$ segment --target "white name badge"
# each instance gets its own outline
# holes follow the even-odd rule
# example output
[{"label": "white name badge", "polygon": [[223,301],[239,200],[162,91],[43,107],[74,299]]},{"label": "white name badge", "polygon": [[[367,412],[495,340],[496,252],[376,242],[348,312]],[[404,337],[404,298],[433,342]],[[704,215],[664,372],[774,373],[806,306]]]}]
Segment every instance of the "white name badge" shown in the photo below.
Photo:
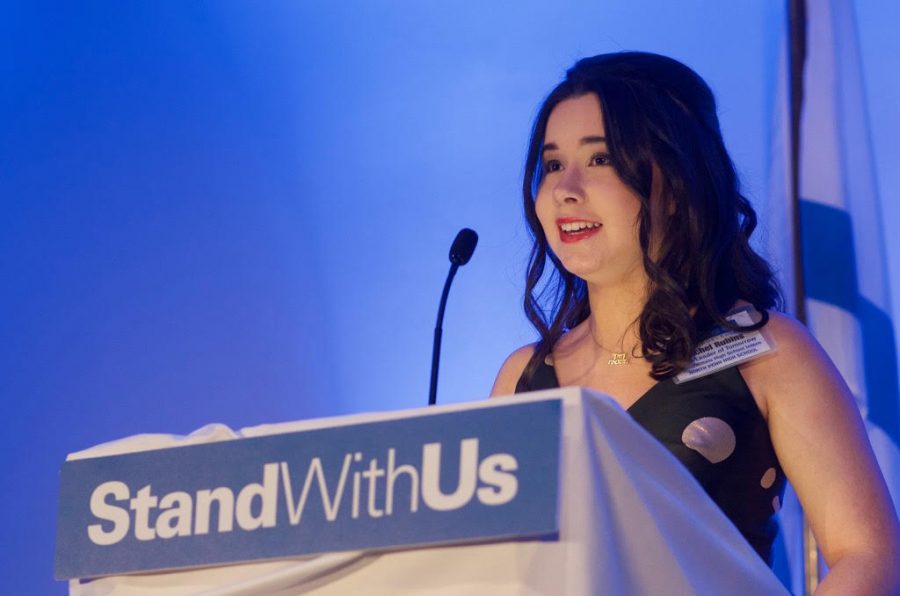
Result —
[{"label": "white name badge", "polygon": [[[773,347],[766,339],[760,330],[745,332],[729,330],[724,331],[701,342],[696,349],[690,365],[674,378],[675,383],[680,383],[708,375],[745,362],[772,351]],[[753,324],[750,307],[746,307],[727,316],[727,320],[741,326],[749,326]]]}]

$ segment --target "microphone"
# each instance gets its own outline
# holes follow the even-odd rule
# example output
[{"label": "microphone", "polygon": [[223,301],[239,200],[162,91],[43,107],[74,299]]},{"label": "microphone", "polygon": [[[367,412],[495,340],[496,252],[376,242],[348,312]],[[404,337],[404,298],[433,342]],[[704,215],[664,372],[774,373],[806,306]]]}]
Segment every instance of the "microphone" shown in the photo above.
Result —
[{"label": "microphone", "polygon": [[434,334],[433,352],[429,396],[429,406],[435,405],[442,332],[442,324],[445,308],[450,286],[458,268],[470,260],[477,244],[478,236],[476,232],[465,227],[457,235],[450,249],[449,256],[451,266],[445,282],[440,302]]},{"label": "microphone", "polygon": [[478,236],[476,232],[467,228],[463,228],[457,235],[450,249],[449,258],[450,262],[459,266],[467,264],[472,256],[478,241]]}]

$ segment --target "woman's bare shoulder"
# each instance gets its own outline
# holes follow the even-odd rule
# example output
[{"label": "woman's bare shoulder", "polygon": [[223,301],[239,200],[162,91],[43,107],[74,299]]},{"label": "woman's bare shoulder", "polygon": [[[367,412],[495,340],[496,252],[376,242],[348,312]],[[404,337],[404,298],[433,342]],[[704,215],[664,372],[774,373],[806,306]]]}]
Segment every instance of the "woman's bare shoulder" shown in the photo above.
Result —
[{"label": "woman's bare shoulder", "polygon": [[[772,356],[767,358],[759,358],[760,368],[772,372],[779,370],[790,373],[795,365],[813,358],[818,361],[828,358],[809,330],[801,323],[789,315],[775,311],[768,311],[768,321],[762,329],[763,335],[772,348]],[[758,320],[758,316],[754,312],[754,321]]]},{"label": "woman's bare shoulder", "polygon": [[741,372],[767,419],[772,408],[787,400],[795,401],[809,393],[808,388],[817,386],[824,391],[817,392],[817,401],[824,399],[846,399],[850,396],[845,384],[828,356],[807,328],[800,322],[786,314],[770,311],[769,320],[762,329],[763,336],[772,348],[772,352],[741,365]]},{"label": "woman's bare shoulder", "polygon": [[[762,330],[774,348],[773,352],[748,363],[741,369],[754,395],[759,391],[764,397],[768,413],[767,420],[772,443],[783,469],[799,497],[827,563],[835,570],[845,555],[850,560],[868,557],[875,572],[898,578],[895,564],[900,545],[896,516],[866,435],[865,427],[851,391],[826,353],[806,327],[789,316],[770,312],[770,319]],[[848,562],[845,568],[850,569],[853,564]]]},{"label": "woman's bare shoulder", "polygon": [[536,344],[533,343],[519,348],[509,355],[501,367],[491,392],[491,397],[515,394],[516,386],[521,375],[534,352]]}]

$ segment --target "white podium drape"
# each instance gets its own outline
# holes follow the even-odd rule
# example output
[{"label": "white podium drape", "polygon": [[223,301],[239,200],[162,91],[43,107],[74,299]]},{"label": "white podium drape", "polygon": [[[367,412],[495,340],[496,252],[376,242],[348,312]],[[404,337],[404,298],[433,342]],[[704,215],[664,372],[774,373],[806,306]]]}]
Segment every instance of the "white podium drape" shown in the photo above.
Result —
[{"label": "white podium drape", "polygon": [[434,595],[480,594],[498,595],[579,594],[786,594],[776,577],[681,464],[611,399],[586,390],[575,388],[545,391],[467,404],[253,427],[234,432],[221,425],[209,425],[186,437],[166,435],[139,435],[70,455],[72,459],[417,416],[500,405],[513,400],[563,398],[560,524],[559,539],[509,541],[389,551],[334,553],[313,557],[165,573],[109,577],[69,584],[72,595],[186,594],[427,594]]}]

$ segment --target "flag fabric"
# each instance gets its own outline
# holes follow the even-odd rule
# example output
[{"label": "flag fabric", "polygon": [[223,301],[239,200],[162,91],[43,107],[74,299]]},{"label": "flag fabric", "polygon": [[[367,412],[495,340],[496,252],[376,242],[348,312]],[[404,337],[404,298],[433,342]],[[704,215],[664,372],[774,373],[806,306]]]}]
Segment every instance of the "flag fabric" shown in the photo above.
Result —
[{"label": "flag fabric", "polygon": [[872,155],[854,11],[850,0],[816,0],[807,7],[807,57],[804,75],[804,99],[801,123],[799,176],[804,276],[808,324],[840,370],[855,397],[866,420],[870,437],[897,504],[900,497],[900,476],[896,467],[900,437],[900,379],[894,329],[891,317],[884,233]]},{"label": "flag fabric", "polygon": [[[900,509],[900,386],[897,351],[891,314],[884,234],[871,147],[856,21],[851,0],[814,0],[806,5],[806,42],[798,165],[803,278],[807,324],[837,366],[850,388],[865,419],[869,437],[889,487],[896,508]],[[788,133],[784,114],[789,105],[787,92],[776,100],[770,166],[770,206],[766,218],[769,230],[769,250],[780,264],[790,263],[789,203],[789,160],[778,161],[790,156],[789,146],[776,149]],[[789,558],[796,561],[796,513],[782,514]],[[802,583],[797,584],[797,565],[790,566],[794,593],[802,593]],[[786,289],[795,287],[787,268],[781,267]],[[778,206],[775,196],[785,196],[784,204]],[[778,78],[786,85],[784,72]]]}]

